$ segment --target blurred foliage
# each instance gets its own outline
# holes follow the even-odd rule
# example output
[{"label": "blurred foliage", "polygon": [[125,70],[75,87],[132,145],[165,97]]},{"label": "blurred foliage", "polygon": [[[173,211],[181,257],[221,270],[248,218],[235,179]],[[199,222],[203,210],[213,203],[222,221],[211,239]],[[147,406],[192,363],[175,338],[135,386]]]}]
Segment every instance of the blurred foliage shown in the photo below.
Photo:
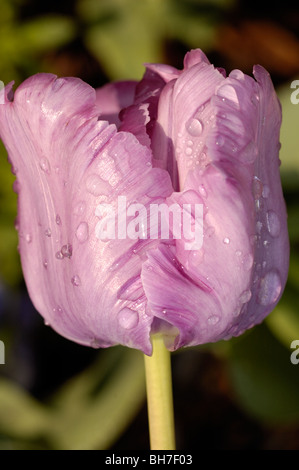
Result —
[{"label": "blurred foliage", "polygon": [[50,398],[47,403],[42,403],[35,399],[22,388],[11,381],[3,378],[0,383],[0,435],[5,433],[6,439],[2,444],[2,448],[19,448],[84,450],[103,449],[110,447],[139,409],[144,399],[144,383],[143,360],[141,353],[119,347],[106,351],[88,368],[81,373],[64,384],[55,395]]},{"label": "blurred foliage", "polygon": [[[299,136],[298,132],[299,106],[290,102],[290,83],[299,76],[297,22],[293,2],[286,1],[283,6],[274,1],[263,9],[260,3],[231,0],[84,0],[61,2],[38,2],[34,0],[0,0],[0,79],[6,83],[13,80],[18,84],[33,73],[48,71],[59,75],[76,74],[98,86],[109,80],[142,77],[144,62],[163,62],[180,67],[185,51],[199,46],[219,65],[229,68],[240,67],[250,74],[254,63],[259,62],[266,65],[273,77],[282,104],[283,120],[281,135],[281,173],[289,217],[289,229],[291,245],[291,259],[288,283],[280,303],[262,325],[231,341],[197,348],[203,355],[207,350],[227,363],[227,373],[232,389],[232,401],[249,417],[264,426],[294,423],[299,427],[299,402],[297,398],[299,367],[290,362],[290,343],[299,337],[298,293],[299,289]],[[64,355],[53,334],[51,342],[39,346],[38,353],[31,345],[41,333],[42,325],[37,327],[32,319],[37,315],[24,299],[24,288],[17,248],[17,235],[14,226],[17,210],[17,199],[12,189],[14,180],[3,144],[0,144],[0,339],[5,342],[6,364],[0,366],[0,449],[103,449],[113,446],[137,414],[145,398],[143,365],[140,353],[119,347],[101,351],[85,363],[74,364],[72,352],[65,358],[72,373],[63,376],[58,384],[55,379],[59,371],[59,354]],[[44,381],[47,358],[55,349],[57,353],[53,369],[46,371],[56,387],[54,392],[35,393],[35,381]],[[41,365],[37,364],[37,356],[41,357]],[[193,423],[195,430],[201,424]]]}]

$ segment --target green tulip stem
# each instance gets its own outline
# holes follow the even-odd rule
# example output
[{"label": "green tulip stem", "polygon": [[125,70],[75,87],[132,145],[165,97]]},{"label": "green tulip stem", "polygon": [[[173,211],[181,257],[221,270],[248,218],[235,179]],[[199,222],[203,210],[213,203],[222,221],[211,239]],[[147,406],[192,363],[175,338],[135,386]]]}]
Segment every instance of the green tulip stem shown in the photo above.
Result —
[{"label": "green tulip stem", "polygon": [[173,406],[172,387],[171,364],[171,359],[170,352],[166,349],[162,335],[156,335],[152,336],[153,352],[152,356],[145,356],[146,387],[147,391],[148,415],[151,450],[175,450],[175,442],[174,419]]}]

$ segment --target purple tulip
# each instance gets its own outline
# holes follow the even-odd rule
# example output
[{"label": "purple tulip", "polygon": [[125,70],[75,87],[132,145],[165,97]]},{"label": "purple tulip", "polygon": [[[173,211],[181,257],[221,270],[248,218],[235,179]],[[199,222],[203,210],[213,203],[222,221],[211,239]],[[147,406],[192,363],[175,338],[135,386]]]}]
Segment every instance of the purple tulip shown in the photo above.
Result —
[{"label": "purple tulip", "polygon": [[[279,132],[281,121],[281,109],[268,73],[260,66],[254,66],[254,79],[235,69],[226,79],[224,70],[214,68],[199,49],[186,54],[182,72],[164,65],[148,65],[142,81],[110,84],[97,91],[76,78],[57,78],[50,74],[38,74],[26,80],[11,97],[11,84],[6,87],[6,101],[0,108],[0,135],[5,145],[16,176],[15,190],[19,193],[18,227],[20,253],[25,280],[33,303],[48,324],[62,335],[81,344],[100,347],[122,344],[151,354],[150,333],[159,330],[165,332],[170,350],[230,338],[259,323],[272,311],[282,294],[287,278],[289,255],[286,211],[279,174]],[[163,204],[168,207],[190,208],[191,232],[200,227],[193,208],[202,207],[202,245],[187,249],[188,236],[176,237],[172,230],[167,238],[160,225],[152,238],[150,208]],[[135,215],[145,211],[137,226]],[[134,211],[123,218],[128,206]],[[134,223],[129,237],[129,222]],[[101,237],[106,228],[107,239]]]}]

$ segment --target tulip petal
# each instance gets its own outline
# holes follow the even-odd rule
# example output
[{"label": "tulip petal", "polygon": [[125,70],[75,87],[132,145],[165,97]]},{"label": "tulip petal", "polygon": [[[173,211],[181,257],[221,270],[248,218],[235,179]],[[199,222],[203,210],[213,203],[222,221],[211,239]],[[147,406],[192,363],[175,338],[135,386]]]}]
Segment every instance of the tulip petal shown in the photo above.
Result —
[{"label": "tulip petal", "polygon": [[262,321],[278,302],[287,279],[289,252],[285,205],[283,198],[279,173],[278,147],[281,116],[279,104],[268,74],[260,67],[255,68],[254,73],[257,81],[239,71],[233,71],[227,79],[203,61],[197,64],[194,55],[191,68],[183,72],[175,82],[169,82],[162,91],[159,102],[158,116],[152,139],[152,146],[155,158],[163,160],[172,177],[174,187],[181,190],[167,199],[168,204],[179,203],[183,198],[191,204],[203,204],[203,245],[201,249],[188,251],[184,250],[185,239],[176,240],[173,246],[161,245],[149,253],[148,260],[143,266],[142,280],[150,308],[161,321],[175,326],[179,332],[171,349],[225,339],[241,334],[244,330]]},{"label": "tulip petal", "polygon": [[96,347],[106,347],[115,344],[122,344],[143,350],[147,354],[152,353],[149,335],[153,318],[151,312],[146,311],[146,300],[140,280],[141,266],[147,250],[159,241],[148,238],[143,240],[131,239],[105,241],[99,234],[99,225],[103,219],[101,210],[106,207],[116,209],[120,195],[129,204],[137,201],[147,208],[152,200],[164,200],[173,190],[168,174],[162,170],[151,168],[151,152],[139,143],[133,135],[123,132],[117,133],[115,126],[98,120],[94,89],[76,79],[56,79],[54,75],[40,74],[24,82],[17,90],[13,101],[2,106],[0,110],[1,137],[6,145],[11,160],[17,171],[19,194],[19,224],[20,252],[25,279],[32,301],[47,323],[64,336],[79,343]]},{"label": "tulip petal", "polygon": [[110,124],[115,124],[118,128],[120,124],[119,114],[122,109],[127,107],[134,103],[135,91],[137,82],[133,81],[121,81],[119,82],[114,82],[106,84],[100,88],[96,89],[96,104],[98,105],[99,109],[100,118],[103,120],[107,120]]}]

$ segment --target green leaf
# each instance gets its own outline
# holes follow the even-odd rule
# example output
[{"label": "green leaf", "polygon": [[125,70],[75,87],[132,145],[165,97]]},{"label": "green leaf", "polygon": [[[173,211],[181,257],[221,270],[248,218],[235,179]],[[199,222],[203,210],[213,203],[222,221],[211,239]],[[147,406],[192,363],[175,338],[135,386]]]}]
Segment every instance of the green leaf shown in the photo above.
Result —
[{"label": "green leaf", "polygon": [[228,364],[231,377],[238,403],[252,416],[267,423],[290,423],[299,419],[299,402],[298,398],[299,380],[299,367],[291,363],[290,357],[292,350],[285,347],[275,339],[264,323],[235,340],[231,341],[231,354]]},{"label": "green leaf", "polygon": [[100,2],[89,1],[86,6],[84,1],[79,3],[79,12],[86,20],[93,21],[86,30],[85,40],[87,47],[103,67],[110,79],[138,79],[144,74],[144,62],[161,62],[162,58],[161,49],[161,40],[162,32],[161,23],[163,16],[163,8],[160,2],[157,8],[157,2],[150,0],[145,0],[141,2],[134,0],[128,0],[124,2],[120,0],[107,0]]},{"label": "green leaf", "polygon": [[59,47],[70,41],[74,37],[76,30],[74,22],[71,18],[59,15],[53,15],[47,14],[47,15],[32,19],[23,24],[19,25],[18,32],[21,49],[33,52],[42,52]]},{"label": "green leaf", "polygon": [[145,398],[145,386],[143,356],[139,351],[118,347],[103,351],[99,360],[94,365],[64,386],[56,397],[53,403],[56,417],[56,425],[51,431],[51,441],[56,449],[84,450],[103,449],[109,448],[122,433],[135,416]]},{"label": "green leaf", "polygon": [[28,439],[34,439],[43,435],[49,427],[49,423],[51,422],[51,415],[45,406],[41,405],[38,401],[33,398],[23,389],[7,379],[2,378],[0,381],[0,432],[8,436],[15,437],[19,439],[25,438]]}]

